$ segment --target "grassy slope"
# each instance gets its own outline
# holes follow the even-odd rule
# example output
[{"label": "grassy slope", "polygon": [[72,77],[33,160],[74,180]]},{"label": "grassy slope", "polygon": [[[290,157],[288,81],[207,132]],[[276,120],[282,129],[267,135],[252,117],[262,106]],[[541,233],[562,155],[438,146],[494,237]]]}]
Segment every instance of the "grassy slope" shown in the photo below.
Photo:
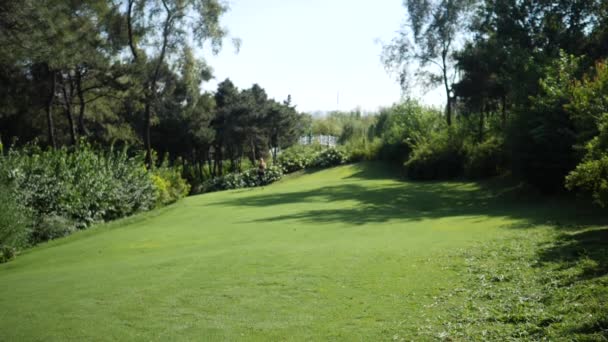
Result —
[{"label": "grassy slope", "polygon": [[[397,339],[419,335],[430,339],[460,333],[453,329],[444,331],[447,309],[474,317],[476,313],[462,310],[464,302],[474,300],[477,293],[453,290],[475,285],[472,270],[488,265],[470,262],[491,252],[515,241],[543,241],[573,221],[596,226],[600,220],[592,212],[558,201],[544,202],[474,183],[401,183],[377,164],[363,164],[332,169],[286,180],[263,189],[233,191],[192,197],[162,211],[99,227],[29,250],[12,262],[0,266],[0,340],[132,340],[219,339],[310,340],[329,339],[360,340]],[[595,260],[596,278],[605,279],[604,265]]]}]

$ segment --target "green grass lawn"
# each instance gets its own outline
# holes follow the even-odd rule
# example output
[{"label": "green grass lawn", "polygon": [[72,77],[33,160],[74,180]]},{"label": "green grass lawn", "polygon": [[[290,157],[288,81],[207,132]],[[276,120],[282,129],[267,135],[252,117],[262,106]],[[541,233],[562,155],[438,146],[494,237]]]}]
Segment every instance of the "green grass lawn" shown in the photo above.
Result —
[{"label": "green grass lawn", "polygon": [[520,188],[492,183],[445,182],[413,183],[401,181],[382,164],[368,163],[341,167],[288,178],[272,186],[194,196],[165,209],[105,225],[25,251],[15,260],[0,266],[0,341],[169,340],[388,340],[575,339],[608,340],[606,227],[603,215],[587,207],[559,199],[549,200],[523,192]]}]

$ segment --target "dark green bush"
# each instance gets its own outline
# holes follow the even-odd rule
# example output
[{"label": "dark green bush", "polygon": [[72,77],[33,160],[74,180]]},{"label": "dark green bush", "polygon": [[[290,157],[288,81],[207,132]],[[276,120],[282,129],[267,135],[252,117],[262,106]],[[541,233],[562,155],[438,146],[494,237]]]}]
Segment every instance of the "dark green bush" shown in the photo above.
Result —
[{"label": "dark green bush", "polygon": [[447,129],[445,120],[440,112],[434,109],[425,107],[414,101],[408,101],[382,110],[378,117],[378,120],[372,131],[375,136],[382,138],[382,144],[377,150],[377,154],[379,159],[395,162],[400,164],[408,160],[412,152],[413,146],[420,144],[435,132]]},{"label": "dark green bush", "polygon": [[19,204],[14,193],[8,186],[0,184],[0,263],[10,260],[14,255],[16,249],[24,247],[27,243],[28,236],[30,232],[31,218],[30,213],[26,208]]},{"label": "dark green bush", "polygon": [[19,202],[33,211],[36,217],[61,217],[74,222],[77,228],[84,228],[94,222],[110,220],[153,208],[156,202],[156,192],[148,172],[143,165],[141,158],[130,158],[125,151],[102,153],[96,152],[86,144],[72,151],[65,149],[42,151],[36,148],[31,148],[20,152],[13,150],[0,163],[0,180],[11,184],[16,190]]},{"label": "dark green bush", "polygon": [[566,187],[570,190],[577,190],[583,193],[589,194],[593,199],[595,203],[603,207],[605,207],[608,203],[608,154],[606,154],[601,157],[596,159],[589,159],[584,161],[577,166],[575,170],[570,173],[566,178]]},{"label": "dark green bush", "polygon": [[583,159],[566,178],[566,189],[575,190],[591,196],[594,202],[604,208],[608,203],[608,95],[608,60],[597,64],[594,77],[590,78],[585,78],[580,82],[576,82],[572,90],[573,98],[567,109],[571,117],[577,124],[579,133],[577,138],[580,143],[585,145],[585,154]]},{"label": "dark green bush", "polygon": [[3,246],[0,246],[0,264],[3,263],[7,262],[14,258],[14,257],[16,253],[16,248],[9,246],[5,245],[1,245]]},{"label": "dark green bush", "polygon": [[355,141],[351,142],[345,146],[345,150],[348,158],[348,162],[359,162],[364,161],[375,160],[379,158],[379,153],[383,145],[382,139],[377,138],[370,142],[366,140]]},{"label": "dark green bush", "polygon": [[507,160],[503,141],[495,137],[492,137],[480,144],[468,145],[465,147],[465,151],[464,173],[466,177],[473,178],[485,178],[497,176],[504,171],[507,165],[506,159]]},{"label": "dark green bush", "polygon": [[586,146],[586,154],[582,162],[578,164],[574,170],[570,172],[566,179],[565,185],[568,190],[576,190],[580,192],[591,196],[594,202],[604,208],[608,203],[608,113],[607,113],[598,118],[598,135],[591,140]]},{"label": "dark green bush", "polygon": [[74,221],[66,218],[54,215],[40,217],[34,225],[29,238],[29,242],[32,244],[43,242],[66,236],[72,233],[76,230],[76,225]]},{"label": "dark green bush", "polygon": [[580,161],[580,157],[574,148],[577,138],[575,123],[566,109],[571,97],[569,83],[576,78],[577,60],[565,56],[547,69],[543,79],[539,81],[540,90],[537,95],[530,97],[530,105],[524,108],[520,108],[514,113],[510,128],[507,132],[507,144],[510,150],[513,172],[517,176],[546,193],[552,193],[562,191],[565,177]]},{"label": "dark green bush", "polygon": [[463,145],[462,138],[452,130],[448,130],[435,133],[427,140],[421,142],[414,147],[410,159],[404,165],[407,176],[412,179],[419,180],[451,179],[462,175],[463,171],[464,160]]}]

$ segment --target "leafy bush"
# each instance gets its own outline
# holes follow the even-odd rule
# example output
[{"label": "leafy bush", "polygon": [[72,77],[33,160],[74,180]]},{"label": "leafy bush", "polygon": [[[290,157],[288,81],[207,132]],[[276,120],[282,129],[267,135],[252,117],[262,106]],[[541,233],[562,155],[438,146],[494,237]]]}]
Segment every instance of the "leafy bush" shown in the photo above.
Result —
[{"label": "leafy bush", "polygon": [[578,142],[585,143],[585,157],[566,178],[566,189],[575,190],[590,195],[595,203],[603,207],[608,206],[608,96],[608,66],[607,62],[597,63],[594,78],[585,78],[573,86],[573,98],[570,104],[566,106],[568,111],[577,124],[578,130]]},{"label": "leafy bush", "polygon": [[159,206],[171,204],[188,195],[190,191],[190,186],[184,178],[182,178],[182,171],[179,167],[169,168],[166,163],[160,167],[155,169],[151,175],[151,177],[156,193],[156,205]]},{"label": "leafy bush", "polygon": [[608,203],[608,155],[604,155],[598,159],[591,159],[581,162],[566,178],[566,188],[570,190],[578,190],[584,193],[590,194],[594,201],[594,202],[603,207],[605,207]]},{"label": "leafy bush", "polygon": [[4,185],[0,185],[0,263],[10,260],[14,255],[16,249],[26,245],[29,232],[29,227],[31,223],[30,214],[28,210],[17,202],[14,194],[11,189]]},{"label": "leafy bush", "polygon": [[383,141],[379,138],[377,138],[370,142],[363,139],[357,142],[351,142],[345,146],[346,153],[347,153],[349,162],[359,162],[364,161],[375,160],[379,158],[379,154],[381,149],[383,145]]},{"label": "leafy bush", "polygon": [[405,170],[408,177],[412,179],[421,180],[448,179],[460,176],[463,172],[464,156],[462,148],[463,143],[461,137],[452,130],[446,130],[437,133],[430,136],[428,140],[424,140],[414,146],[410,159],[404,163]]},{"label": "leafy bush", "polygon": [[201,193],[236,189],[254,187],[267,185],[275,182],[281,179],[283,175],[282,168],[277,166],[270,166],[265,171],[264,175],[261,178],[257,168],[247,170],[241,173],[230,173],[223,176],[214,178],[204,182],[200,188],[196,190],[197,193]]},{"label": "leafy bush", "polygon": [[346,163],[349,159],[346,153],[343,149],[337,148],[329,148],[322,151],[316,155],[311,165],[315,167],[323,168],[341,165]]},{"label": "leafy bush", "polygon": [[503,141],[495,137],[493,137],[480,144],[470,145],[466,145],[465,150],[464,174],[468,177],[473,178],[483,178],[497,176],[506,168],[506,156]]},{"label": "leafy bush", "polygon": [[38,219],[33,228],[30,235],[29,240],[30,244],[35,244],[66,236],[70,234],[76,230],[76,225],[74,221],[66,218],[54,215],[43,216]]},{"label": "leafy bush", "polygon": [[562,191],[565,176],[580,162],[580,157],[573,147],[576,143],[577,137],[574,121],[566,109],[566,105],[570,102],[571,94],[570,84],[576,77],[576,71],[578,67],[578,59],[562,55],[562,58],[547,69],[543,78],[539,82],[540,90],[537,95],[530,97],[530,106],[526,108],[521,108],[514,113],[513,120],[507,136],[507,142],[511,152],[514,174],[530,184],[535,186],[546,193]]},{"label": "leafy bush", "polygon": [[154,186],[140,158],[130,158],[125,151],[101,153],[95,151],[89,146],[85,144],[71,152],[65,149],[42,151],[38,148],[32,147],[20,152],[13,150],[0,163],[0,182],[9,183],[16,189],[19,202],[33,211],[39,222],[41,217],[60,217],[74,222],[77,228],[84,228],[94,222],[114,219],[132,214],[136,212],[153,208],[156,202],[156,194]]},{"label": "leafy bush", "polygon": [[598,119],[599,134],[590,141],[586,146],[586,154],[583,160],[566,178],[566,188],[570,190],[577,190],[580,192],[591,195],[595,203],[603,207],[608,204],[608,112]]},{"label": "leafy bush", "polygon": [[241,174],[246,187],[253,187],[267,185],[275,182],[281,179],[283,175],[282,168],[275,166],[269,166],[265,171],[262,177],[260,177],[258,169],[255,168],[247,170]]},{"label": "leafy bush", "polygon": [[372,131],[373,135],[382,139],[382,143],[377,152],[379,159],[401,163],[408,160],[412,151],[413,146],[421,144],[424,141],[433,133],[447,128],[445,121],[440,112],[434,109],[428,108],[421,105],[414,101],[408,101],[383,110],[379,115],[377,122]]},{"label": "leafy bush", "polygon": [[323,147],[316,145],[309,145],[305,146],[301,145],[297,145],[283,151],[277,158],[277,164],[281,166],[284,173],[292,173],[307,168],[311,166],[317,154]]},{"label": "leafy bush", "polygon": [[16,248],[7,245],[4,245],[0,246],[0,264],[3,263],[7,262],[14,258],[14,257],[16,253]]}]

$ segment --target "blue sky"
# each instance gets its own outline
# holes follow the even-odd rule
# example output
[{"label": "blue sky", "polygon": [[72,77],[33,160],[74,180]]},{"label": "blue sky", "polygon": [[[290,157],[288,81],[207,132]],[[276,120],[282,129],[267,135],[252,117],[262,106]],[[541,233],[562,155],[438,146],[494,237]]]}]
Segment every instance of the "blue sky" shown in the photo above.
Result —
[{"label": "blue sky", "polygon": [[[219,55],[213,56],[206,51],[205,56],[209,64],[213,67],[216,80],[203,85],[204,90],[214,90],[218,81],[229,78],[240,88],[247,88],[256,83],[264,87],[270,96],[278,100],[284,99],[290,94],[299,111],[351,110],[357,107],[370,111],[399,101],[401,93],[395,78],[386,72],[380,61],[381,46],[376,40],[388,41],[393,37],[403,21],[405,11],[400,0],[229,0],[231,11],[224,16],[223,23],[230,31],[231,35],[242,39],[242,45],[238,55],[228,43]],[[434,91],[423,96],[422,92],[417,93],[426,104],[441,105],[441,93]]]}]

